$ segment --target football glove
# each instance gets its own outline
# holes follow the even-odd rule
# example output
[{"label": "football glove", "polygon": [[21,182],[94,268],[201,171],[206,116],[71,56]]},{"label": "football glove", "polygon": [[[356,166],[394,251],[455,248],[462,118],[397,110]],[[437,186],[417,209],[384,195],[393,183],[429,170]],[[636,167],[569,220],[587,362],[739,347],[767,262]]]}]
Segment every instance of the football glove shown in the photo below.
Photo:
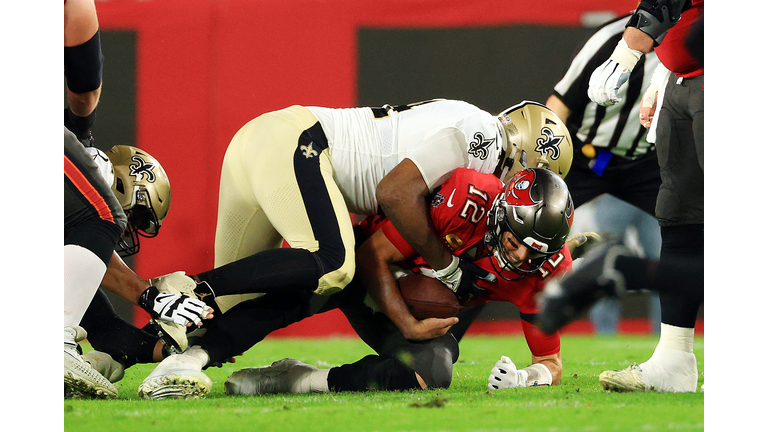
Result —
[{"label": "football glove", "polygon": [[501,356],[501,358],[494,366],[488,379],[488,389],[491,390],[525,387],[527,376],[527,372],[517,370],[515,363],[507,356]]},{"label": "football glove", "polygon": [[489,390],[495,390],[509,388],[521,388],[539,386],[548,386],[552,384],[553,380],[552,374],[546,366],[540,363],[535,363],[521,370],[517,370],[516,366],[508,356],[502,356],[492,369],[488,381],[488,386]]},{"label": "football glove", "polygon": [[156,287],[150,285],[142,294],[139,300],[139,306],[149,313],[153,319],[170,322],[180,325],[185,326],[191,323],[199,325],[203,318],[207,317],[209,308],[204,302],[180,294],[164,293],[160,293]]},{"label": "football glove", "polygon": [[602,242],[602,238],[597,233],[591,232],[585,232],[569,236],[566,241],[566,244],[571,253],[572,259],[575,260],[583,256],[587,253],[595,246]]},{"label": "football glove", "polygon": [[460,302],[465,302],[474,298],[480,297],[485,294],[485,289],[477,285],[475,279],[481,279],[491,283],[496,281],[495,275],[481,268],[472,262],[467,260],[462,260],[454,255],[451,264],[447,267],[441,270],[435,270],[435,276],[452,291]]},{"label": "football glove", "polygon": [[603,106],[610,106],[622,101],[622,99],[618,94],[619,89],[627,82],[633,69],[637,62],[643,54],[641,51],[630,49],[623,37],[617,45],[610,58],[600,66],[594,70],[589,80],[588,95],[591,100],[596,103]]}]

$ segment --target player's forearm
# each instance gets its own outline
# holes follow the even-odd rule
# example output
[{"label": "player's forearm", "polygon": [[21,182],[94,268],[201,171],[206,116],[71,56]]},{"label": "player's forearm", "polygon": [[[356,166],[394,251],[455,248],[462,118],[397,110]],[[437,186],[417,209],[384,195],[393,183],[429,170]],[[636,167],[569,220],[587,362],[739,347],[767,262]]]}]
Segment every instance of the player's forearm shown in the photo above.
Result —
[{"label": "player's forearm", "polygon": [[400,234],[429,265],[436,269],[442,269],[448,266],[452,261],[452,256],[437,234],[429,212],[427,197],[429,189],[417,166],[409,159],[405,159],[378,183],[376,195],[378,202],[385,214]]},{"label": "player's forearm", "polygon": [[630,49],[637,50],[647,54],[653,50],[654,46],[654,39],[650,36],[637,28],[629,27],[624,30],[623,38]]},{"label": "player's forearm", "polygon": [[360,277],[367,291],[380,310],[385,313],[401,332],[408,337],[409,328],[417,321],[408,310],[398,288],[396,280],[390,269],[387,260],[378,254],[378,250],[375,245],[375,237],[361,246],[356,253],[357,276]]},{"label": "player's forearm", "polygon": [[545,366],[549,370],[552,375],[552,385],[559,385],[562,377],[562,362],[560,357],[560,353],[554,355],[538,357],[533,355],[532,362],[534,364],[538,363]]},{"label": "player's forearm", "polygon": [[138,305],[141,294],[150,286],[148,282],[142,279],[125,264],[115,251],[114,251],[104,277],[101,284],[101,287],[117,294]]},{"label": "player's forearm", "polygon": [[101,90],[101,85],[97,89],[90,92],[78,94],[67,90],[67,96],[69,108],[74,114],[80,117],[86,117],[94,111],[99,101]]}]

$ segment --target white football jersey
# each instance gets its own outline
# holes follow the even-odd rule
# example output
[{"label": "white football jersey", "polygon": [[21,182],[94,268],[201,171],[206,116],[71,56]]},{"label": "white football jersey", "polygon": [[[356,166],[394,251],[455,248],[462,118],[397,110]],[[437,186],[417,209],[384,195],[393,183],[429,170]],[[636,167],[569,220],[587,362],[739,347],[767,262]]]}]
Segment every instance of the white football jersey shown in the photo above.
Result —
[{"label": "white football jersey", "polygon": [[344,196],[349,211],[358,214],[373,214],[377,212],[376,188],[383,177],[405,158],[412,160],[417,166],[430,190],[444,182],[459,167],[469,168],[484,173],[492,173],[498,164],[500,155],[506,147],[506,136],[499,121],[491,114],[463,101],[437,99],[403,106],[375,108],[353,108],[337,109],[317,107],[306,107],[316,115],[327,137],[335,180]]}]

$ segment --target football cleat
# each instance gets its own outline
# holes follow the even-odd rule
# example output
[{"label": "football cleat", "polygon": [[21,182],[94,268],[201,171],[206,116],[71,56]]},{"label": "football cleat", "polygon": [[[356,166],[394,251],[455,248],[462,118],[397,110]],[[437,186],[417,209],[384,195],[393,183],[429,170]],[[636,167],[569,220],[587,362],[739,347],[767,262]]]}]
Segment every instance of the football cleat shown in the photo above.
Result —
[{"label": "football cleat", "polygon": [[120,381],[124,376],[124,366],[119,362],[115,360],[108,354],[104,352],[94,350],[82,355],[83,360],[90,364],[97,372],[113,383]]},{"label": "football cleat", "polygon": [[620,392],[648,392],[652,390],[651,386],[647,385],[643,377],[643,372],[640,366],[635,363],[626,369],[622,370],[608,371],[602,372],[599,376],[599,381],[604,390]]},{"label": "football cleat", "polygon": [[65,398],[79,399],[113,399],[117,398],[118,394],[117,388],[107,379],[94,369],[90,364],[83,360],[78,351],[78,345],[74,340],[81,334],[74,328],[70,327],[64,329],[64,394]]},{"label": "football cleat", "polygon": [[165,399],[194,399],[202,397],[209,393],[212,387],[212,381],[202,371],[202,365],[198,359],[184,354],[173,354],[162,361],[142,383],[138,389],[138,395],[144,399],[160,400]]},{"label": "football cleat", "polygon": [[552,334],[584,314],[592,305],[602,298],[622,296],[626,290],[624,278],[622,274],[613,267],[618,256],[635,256],[633,252],[622,244],[616,241],[610,241],[598,245],[585,256],[580,267],[561,279],[549,282],[538,300],[538,305],[540,312],[537,316],[537,324],[545,333]]},{"label": "football cleat", "polygon": [[246,368],[232,374],[225,383],[226,395],[249,395],[291,393],[307,393],[311,391],[310,376],[314,372],[319,370],[315,367],[293,359],[285,359],[274,362],[271,366],[262,368]]}]

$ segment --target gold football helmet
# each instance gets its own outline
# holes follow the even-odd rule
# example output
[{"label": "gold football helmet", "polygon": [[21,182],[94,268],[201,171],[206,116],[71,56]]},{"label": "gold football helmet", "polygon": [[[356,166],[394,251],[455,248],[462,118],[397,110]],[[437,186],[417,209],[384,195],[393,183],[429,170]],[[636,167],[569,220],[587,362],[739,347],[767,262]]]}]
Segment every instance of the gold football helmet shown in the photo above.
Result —
[{"label": "gold football helmet", "polygon": [[126,145],[118,145],[106,152],[113,166],[114,174],[112,189],[128,219],[128,224],[117,246],[118,254],[123,257],[133,255],[139,251],[139,235],[145,237],[156,237],[162,222],[167,215],[171,205],[171,191],[169,179],[164,169],[156,159],[141,149]]},{"label": "gold football helmet", "polygon": [[526,100],[503,111],[498,117],[507,138],[507,145],[495,173],[505,184],[518,172],[527,168],[547,167],[564,179],[571,167],[573,155],[573,146],[570,134],[564,122],[550,109],[544,105],[536,102]]}]

